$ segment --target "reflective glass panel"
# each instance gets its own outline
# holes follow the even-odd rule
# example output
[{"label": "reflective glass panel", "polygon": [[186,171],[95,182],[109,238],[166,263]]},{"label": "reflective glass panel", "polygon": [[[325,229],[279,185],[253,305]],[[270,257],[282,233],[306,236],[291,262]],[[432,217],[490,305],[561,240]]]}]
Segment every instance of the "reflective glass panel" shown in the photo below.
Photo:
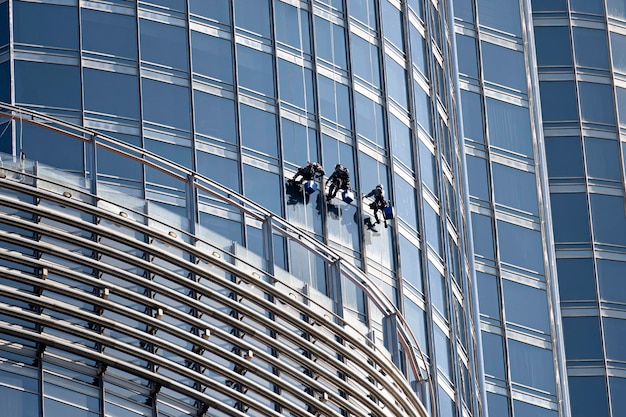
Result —
[{"label": "reflective glass panel", "polygon": [[243,172],[244,174],[244,192],[246,196],[276,214],[282,215],[282,201],[280,180],[279,176],[270,172],[244,164]]},{"label": "reflective glass panel", "polygon": [[461,94],[463,125],[463,132],[465,137],[477,142],[484,142],[483,115],[483,108],[481,96],[480,94],[469,92],[470,91],[461,90]]},{"label": "reflective glass panel", "polygon": [[347,60],[346,62],[345,37],[344,28],[329,21],[319,16],[315,16],[315,37],[316,55],[321,58],[343,69],[346,69]]},{"label": "reflective glass panel", "polygon": [[390,136],[393,148],[393,155],[405,164],[408,168],[413,169],[412,146],[411,132],[408,126],[407,126],[391,113],[388,113],[389,119]]},{"label": "reflective glass panel", "polygon": [[14,23],[14,42],[75,50],[79,48],[78,12],[77,7],[16,1],[13,3]]},{"label": "reflective glass panel", "polygon": [[592,224],[594,234],[594,238],[597,242],[620,245],[626,245],[626,217],[624,214],[624,199],[621,197],[596,194],[591,194],[590,197],[591,204]]},{"label": "reflective glass panel", "polygon": [[238,44],[237,47],[238,69],[238,81],[241,86],[250,89],[268,96],[274,96],[274,80],[273,59],[272,55]]},{"label": "reflective glass panel", "polygon": [[587,165],[587,175],[592,178],[596,178],[619,181],[622,179],[619,153],[619,143],[615,140],[610,140],[587,137],[584,139]]},{"label": "reflective glass panel", "polygon": [[470,195],[477,198],[487,201],[490,201],[490,191],[487,167],[487,161],[481,158],[470,155],[466,155],[469,187]]},{"label": "reflective glass panel", "polygon": [[271,38],[270,29],[270,12],[268,0],[234,0],[235,20],[236,27],[242,28],[266,38]]},{"label": "reflective glass panel", "polygon": [[514,340],[509,340],[510,369],[512,381],[523,385],[550,392],[555,392],[555,380],[552,353],[551,351]]},{"label": "reflective glass panel", "polygon": [[188,71],[187,38],[187,30],[183,27],[167,24],[141,18],[140,22],[141,56],[142,60],[148,61],[168,67]]},{"label": "reflective glass panel", "polygon": [[383,124],[383,108],[379,105],[360,93],[354,93],[355,100],[356,126],[357,133],[367,139],[373,142],[380,147],[385,147],[385,138]]},{"label": "reflective glass panel", "polygon": [[474,78],[478,78],[478,67],[477,52],[476,39],[473,37],[463,35],[456,33],[457,54],[458,64],[460,73]]},{"label": "reflective glass panel", "polygon": [[536,329],[548,334],[550,333],[548,306],[546,291],[535,288],[508,280],[503,280],[504,304],[506,319],[509,322]]},{"label": "reflective glass panel", "polygon": [[584,417],[593,415],[595,417],[609,417],[606,378],[603,376],[585,376],[583,377],[569,376],[568,381],[570,396],[570,402],[572,413],[572,417]]},{"label": "reflective glass panel", "polygon": [[622,72],[626,72],[626,36],[612,32],[610,33],[611,41],[611,47],[613,64],[613,68],[618,71]]},{"label": "reflective glass panel", "polygon": [[490,259],[494,259],[493,231],[492,221],[490,217],[475,213],[471,213],[473,236],[473,242],[475,254]]},{"label": "reflective glass panel", "polygon": [[511,167],[495,163],[492,164],[495,201],[499,204],[533,214],[538,214],[537,188],[536,179],[534,173],[522,171]]},{"label": "reflective glass panel", "polygon": [[540,81],[541,103],[541,109],[544,122],[549,121],[576,121],[579,119],[576,93],[576,86],[574,81]]},{"label": "reflective glass panel", "polygon": [[608,57],[608,51],[606,31],[602,30],[578,27],[573,27],[573,35],[576,63],[577,65],[587,67],[603,69],[608,69],[609,64]]},{"label": "reflective glass panel", "polygon": [[309,22],[309,16],[307,11],[287,4],[282,1],[274,2],[275,8],[275,23],[277,40],[286,44],[296,49],[304,51],[306,53],[310,53]]},{"label": "reflective glass panel", "polygon": [[[39,62],[19,61],[15,60],[15,90],[16,102],[26,104],[30,103],[40,105],[69,109],[81,109],[80,79],[80,72],[79,67]],[[56,80],[50,83],[49,80]]]},{"label": "reflective glass panel", "polygon": [[547,136],[545,139],[548,171],[550,178],[567,177],[574,177],[581,178],[585,175],[584,170],[582,154],[582,145],[579,137],[553,137]]},{"label": "reflective glass panel", "polygon": [[485,359],[484,364],[486,374],[493,377],[504,380],[505,378],[505,373],[504,356],[502,338],[500,335],[495,334],[484,331],[481,331],[483,354]]},{"label": "reflective glass panel", "polygon": [[420,251],[416,246],[401,235],[399,235],[400,255],[402,274],[403,278],[413,286],[418,291],[423,292]]},{"label": "reflective glass panel", "polygon": [[143,114],[144,119],[156,123],[184,130],[185,131],[190,131],[190,102],[189,91],[187,88],[150,79],[144,78],[142,81],[142,92]]},{"label": "reflective glass panel", "polygon": [[350,34],[351,42],[351,50],[352,68],[355,75],[370,84],[380,89],[380,63],[378,47],[361,38],[361,37],[353,33]]},{"label": "reflective glass panel", "polygon": [[[136,18],[133,16],[117,14],[108,12],[82,8],[81,15],[82,49],[137,60],[136,29]],[[102,36],[103,32],[108,35]]]},{"label": "reflective glass panel", "polygon": [[487,392],[487,404],[489,416],[508,417],[509,415],[509,399],[505,396]]},{"label": "reflective glass panel", "polygon": [[486,80],[502,86],[507,87],[523,92],[527,90],[524,56],[522,52],[517,51],[486,42],[481,42],[484,71],[484,76]]},{"label": "reflective glass panel", "polygon": [[233,84],[232,53],[232,45],[230,41],[191,30],[192,56],[192,66],[193,72],[207,76],[222,81]]},{"label": "reflective glass panel", "polygon": [[138,78],[134,75],[129,75],[106,71],[101,71],[88,68],[84,68],[83,73],[84,105],[85,110],[120,116],[138,120],[139,118],[139,85]]},{"label": "reflective glass panel", "polygon": [[523,402],[514,400],[514,407],[515,417],[557,417],[559,413],[555,410],[551,410]]},{"label": "reflective glass panel", "polygon": [[534,30],[537,62],[539,66],[572,66],[572,54],[570,44],[570,32],[568,26],[535,26]]},{"label": "reflective glass panel", "polygon": [[559,285],[559,292],[562,301],[587,300],[596,300],[596,287],[592,260],[589,258],[581,259],[557,259],[557,265]]},{"label": "reflective glass panel", "polygon": [[479,290],[478,292],[479,298],[480,313],[499,320],[500,318],[500,307],[498,285],[497,278],[492,275],[480,272],[476,272],[476,276]]},{"label": "reflective glass panel", "polygon": [[599,282],[600,294],[602,300],[612,302],[622,303],[626,304],[626,280],[624,279],[626,276],[626,262],[601,259],[597,259],[597,270]]},{"label": "reflective glass panel", "polygon": [[602,340],[600,332],[600,323],[598,317],[563,317],[562,320],[565,343],[565,348],[567,360],[585,360],[596,359],[603,360]]},{"label": "reflective glass panel", "polygon": [[376,28],[376,6],[374,0],[352,0],[349,9],[350,15],[368,26],[372,28]]},{"label": "reflective glass panel", "polygon": [[538,273],[543,273],[544,269],[543,254],[543,247],[540,232],[502,221],[498,221],[498,238],[500,245],[501,261],[520,267],[525,268]]},{"label": "reflective glass panel", "polygon": [[388,95],[396,101],[400,105],[406,109],[408,106],[408,100],[406,83],[407,82],[405,69],[387,55],[385,58],[385,65],[387,72],[387,81]]},{"label": "reflective glass panel", "polygon": [[383,27],[385,37],[398,47],[402,51],[404,46],[402,28],[402,15],[400,11],[387,0],[381,0],[382,7]]},{"label": "reflective glass panel", "polygon": [[621,361],[626,361],[626,349],[624,349],[626,342],[626,320],[615,318],[607,318],[603,318],[604,336],[607,359]]},{"label": "reflective glass panel", "polygon": [[191,14],[195,14],[204,17],[212,19],[225,24],[230,24],[230,0],[211,0],[209,3],[205,0],[189,0],[189,10]]},{"label": "reflective glass panel", "polygon": [[615,113],[613,97],[613,87],[610,85],[585,82],[579,82],[580,105],[583,121],[607,124],[615,124]]},{"label": "reflective glass panel", "polygon": [[553,229],[556,243],[571,242],[591,242],[590,231],[586,194],[580,193],[553,193],[550,197],[552,213]]},{"label": "reflective glass panel", "polygon": [[194,106],[195,128],[197,133],[223,140],[230,143],[236,143],[236,135],[235,106],[233,100],[209,94],[194,89]]},{"label": "reflective glass panel", "polygon": [[614,410],[626,410],[626,379],[622,378],[614,377],[609,377],[610,395],[611,401],[611,405]]},{"label": "reflective glass panel", "polygon": [[275,115],[253,107],[241,104],[240,109],[241,137],[242,145],[273,157],[277,157],[278,141],[277,134],[276,119]]},{"label": "reflective glass panel", "polygon": [[519,4],[517,0],[478,0],[478,14],[481,25],[487,26],[514,35],[521,36],[521,28]]},{"label": "reflective glass panel", "polygon": [[486,104],[488,121],[488,129],[490,141],[493,146],[503,148],[527,156],[532,156],[532,147],[529,109],[523,107],[490,98],[487,98]]}]

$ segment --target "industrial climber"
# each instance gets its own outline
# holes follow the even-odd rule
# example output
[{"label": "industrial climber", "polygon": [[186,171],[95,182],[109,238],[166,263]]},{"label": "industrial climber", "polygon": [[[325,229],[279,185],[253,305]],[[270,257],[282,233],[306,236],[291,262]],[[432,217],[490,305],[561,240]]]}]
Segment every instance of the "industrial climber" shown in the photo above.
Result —
[{"label": "industrial climber", "polygon": [[[379,211],[383,211],[388,205],[385,199],[384,190],[383,186],[380,184],[367,194],[362,197],[365,198],[373,197],[374,201],[368,205],[373,211],[374,217],[377,224],[380,224]],[[370,230],[376,231],[373,226],[369,217],[364,221]],[[387,228],[387,216],[383,215],[384,227]]]},{"label": "industrial climber", "polygon": [[335,197],[338,190],[342,190],[349,191],[351,187],[349,173],[348,169],[337,163],[334,171],[329,178],[328,181],[330,184],[326,200],[331,201]]},{"label": "industrial climber", "polygon": [[[296,173],[291,180],[293,184],[301,184],[305,182],[313,180],[317,178],[322,178],[325,174],[323,167],[319,163],[307,161],[307,165],[303,167],[298,168]],[[300,178],[298,181],[298,176]]]}]

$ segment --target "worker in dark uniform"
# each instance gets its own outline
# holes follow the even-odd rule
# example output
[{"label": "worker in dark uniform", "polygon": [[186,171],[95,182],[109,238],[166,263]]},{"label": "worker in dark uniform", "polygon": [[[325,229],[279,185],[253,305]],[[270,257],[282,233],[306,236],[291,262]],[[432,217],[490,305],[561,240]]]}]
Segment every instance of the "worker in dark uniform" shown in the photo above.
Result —
[{"label": "worker in dark uniform", "polygon": [[328,181],[330,184],[326,200],[329,201],[335,197],[338,190],[342,189],[347,191],[351,188],[350,181],[349,173],[348,169],[344,167],[337,163],[334,171],[329,178]]},{"label": "worker in dark uniform", "polygon": [[[299,168],[294,176],[291,181],[295,184],[301,184],[307,181],[313,180],[317,178],[322,178],[325,174],[323,167],[319,163],[311,162],[307,161],[307,165]],[[298,176],[300,178],[298,181]]]},{"label": "worker in dark uniform", "polygon": [[[387,207],[387,203],[385,199],[384,188],[380,183],[371,191],[362,198],[366,198],[373,197],[374,201],[368,205],[373,211],[375,220],[377,224],[380,224],[379,212],[382,212],[383,209]],[[370,218],[366,219],[366,224],[369,228],[374,230]],[[384,227],[387,228],[388,226],[386,220],[383,215]]]}]

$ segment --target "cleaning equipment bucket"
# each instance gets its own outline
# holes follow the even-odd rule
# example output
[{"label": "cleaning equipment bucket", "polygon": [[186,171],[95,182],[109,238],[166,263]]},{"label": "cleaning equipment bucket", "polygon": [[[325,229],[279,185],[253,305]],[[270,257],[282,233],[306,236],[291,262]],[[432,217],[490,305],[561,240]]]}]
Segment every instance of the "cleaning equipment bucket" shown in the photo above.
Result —
[{"label": "cleaning equipment bucket", "polygon": [[388,206],[383,208],[383,215],[385,220],[389,220],[393,219],[395,215],[394,210],[394,208],[390,206]]},{"label": "cleaning equipment bucket", "polygon": [[342,192],[342,199],[345,203],[350,204],[353,200],[354,202],[354,193],[350,190],[346,190]]},{"label": "cleaning equipment bucket", "polygon": [[304,189],[307,194],[311,194],[316,191],[317,191],[318,187],[318,185],[315,181],[311,180],[304,182]]}]

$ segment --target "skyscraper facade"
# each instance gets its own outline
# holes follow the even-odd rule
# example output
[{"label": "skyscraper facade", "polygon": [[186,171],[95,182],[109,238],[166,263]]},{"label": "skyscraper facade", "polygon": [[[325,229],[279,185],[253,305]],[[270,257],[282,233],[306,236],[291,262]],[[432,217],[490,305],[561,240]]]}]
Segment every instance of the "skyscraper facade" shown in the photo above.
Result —
[{"label": "skyscraper facade", "polygon": [[[12,414],[133,415],[407,415],[466,416],[482,414],[484,388],[469,225],[471,220],[465,177],[450,2],[379,0],[283,0],[11,1],[0,2],[0,43],[6,49],[0,68],[0,100],[5,101],[0,147],[3,152],[7,252],[3,258],[5,295],[3,303],[2,396],[18,399]],[[351,204],[336,198],[326,203],[323,189],[308,196],[286,182],[307,160],[322,163],[328,176],[336,163],[348,168],[356,198]],[[361,197],[380,184],[396,214],[389,227],[372,224],[371,200]],[[545,213],[537,211],[521,226],[508,221],[517,237],[534,241]],[[532,365],[539,342],[522,339],[518,367]],[[553,407],[560,392],[555,384],[539,387],[543,408]],[[532,256],[515,267],[533,269],[538,282],[550,275]],[[549,345],[555,337],[552,330],[540,326],[541,342]]]}]

